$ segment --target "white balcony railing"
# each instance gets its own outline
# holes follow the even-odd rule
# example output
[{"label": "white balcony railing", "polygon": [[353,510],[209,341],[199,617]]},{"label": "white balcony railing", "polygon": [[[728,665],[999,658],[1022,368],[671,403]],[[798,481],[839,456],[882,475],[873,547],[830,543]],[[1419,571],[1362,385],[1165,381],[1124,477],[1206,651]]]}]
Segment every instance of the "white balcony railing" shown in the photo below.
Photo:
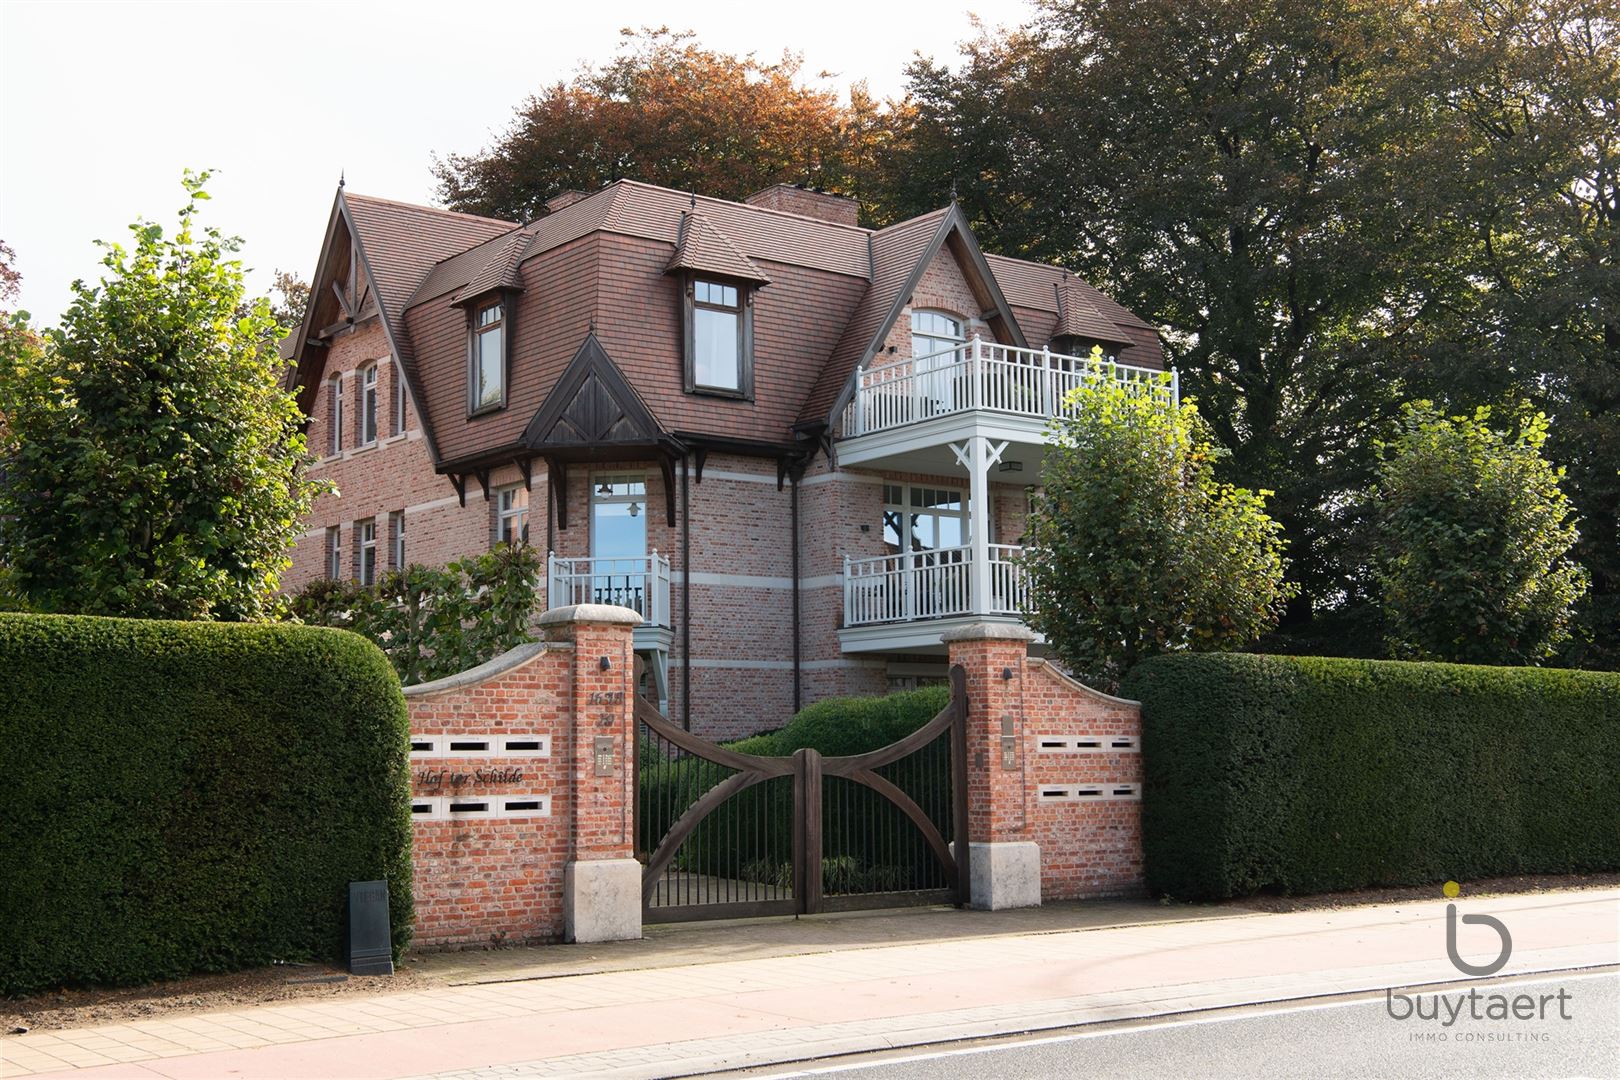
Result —
[{"label": "white balcony railing", "polygon": [[[971,545],[866,558],[845,560],[844,587],[844,623],[845,627],[953,617],[974,614]],[[990,594],[980,614],[1021,616],[1028,603],[1027,585],[1019,559],[1023,549],[1014,545],[988,545],[990,566]]]},{"label": "white balcony railing", "polygon": [[669,560],[654,550],[649,556],[629,558],[564,558],[552,553],[548,559],[548,607],[558,607],[584,603],[605,604],[630,608],[643,616],[645,626],[670,628],[670,589],[671,573]]},{"label": "white balcony railing", "polygon": [[843,436],[848,437],[874,433],[954,413],[983,410],[1044,419],[1073,413],[1066,401],[1069,392],[1089,382],[1113,379],[1132,391],[1149,395],[1172,407],[1180,400],[1177,374],[1104,360],[985,342],[976,336],[972,341],[945,351],[875,366],[862,371],[856,393],[843,414]]}]

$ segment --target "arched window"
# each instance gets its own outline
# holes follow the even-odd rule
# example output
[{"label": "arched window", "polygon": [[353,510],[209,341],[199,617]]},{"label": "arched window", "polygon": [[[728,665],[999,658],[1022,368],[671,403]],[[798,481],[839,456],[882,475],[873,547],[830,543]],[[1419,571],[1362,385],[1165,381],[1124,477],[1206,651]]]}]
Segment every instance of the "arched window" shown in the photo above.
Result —
[{"label": "arched window", "polygon": [[959,318],[942,312],[930,310],[913,310],[911,318],[913,357],[922,357],[951,350],[965,343],[963,324]]}]

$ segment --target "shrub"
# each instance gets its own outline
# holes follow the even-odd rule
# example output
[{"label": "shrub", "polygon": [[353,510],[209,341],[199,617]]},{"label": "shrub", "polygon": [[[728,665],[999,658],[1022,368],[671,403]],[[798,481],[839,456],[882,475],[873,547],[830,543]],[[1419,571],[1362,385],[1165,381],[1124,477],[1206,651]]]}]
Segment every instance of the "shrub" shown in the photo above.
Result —
[{"label": "shrub", "polygon": [[306,623],[350,629],[381,647],[406,685],[433,680],[472,668],[532,639],[528,624],[543,602],[542,564],[537,550],[528,544],[502,546],[434,569],[420,564],[385,574],[375,586],[362,586],[349,581],[315,580],[292,599],[292,614]]},{"label": "shrub", "polygon": [[1487,664],[1535,664],[1548,658],[1568,639],[1577,604],[1587,589],[1587,573],[1570,555],[1578,537],[1572,503],[1559,487],[1565,473],[1541,455],[1547,436],[1547,419],[1538,413],[1523,418],[1516,436],[1490,428],[1491,410],[1481,406],[1472,416],[1444,417],[1426,401],[1408,405],[1396,438],[1382,445],[1375,511],[1380,525],[1375,561],[1390,652],[1396,657]]},{"label": "shrub", "polygon": [[1284,581],[1281,527],[1264,512],[1264,493],[1217,482],[1214,469],[1220,451],[1208,426],[1190,400],[1173,409],[1164,401],[1170,387],[1101,377],[1084,383],[1066,399],[1071,415],[1055,418],[1042,470],[1042,491],[1032,504],[1024,559],[1033,609],[1027,613],[1030,626],[1043,633],[1057,655],[1084,681],[1112,692],[1123,673],[1143,657],[1167,652],[1232,650],[1243,647],[1274,626],[1294,586]]},{"label": "shrub", "polygon": [[395,953],[407,943],[412,923],[407,721],[398,681],[379,651],[355,635],[321,628],[144,621],[68,616],[0,615],[0,742],[8,764],[0,811],[0,994],[19,994],[65,984],[126,984],[288,960],[336,959],[343,947],[347,882],[387,879]]},{"label": "shrub", "polygon": [[1620,869],[1620,676],[1572,671],[1321,658],[1210,654],[1159,657],[1131,671],[1123,689],[1143,702],[1144,842],[1149,888],[1184,899],[1223,898],[1270,890],[1300,893],[1527,873],[1564,873]]}]

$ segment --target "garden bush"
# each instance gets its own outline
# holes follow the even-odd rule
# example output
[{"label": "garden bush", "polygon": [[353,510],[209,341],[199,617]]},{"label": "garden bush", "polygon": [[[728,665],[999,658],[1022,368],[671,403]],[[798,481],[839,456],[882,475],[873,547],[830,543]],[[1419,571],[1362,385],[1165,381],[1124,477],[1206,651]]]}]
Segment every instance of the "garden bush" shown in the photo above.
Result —
[{"label": "garden bush", "polygon": [[317,579],[293,597],[290,605],[293,615],[304,623],[349,629],[378,645],[392,662],[403,684],[410,685],[453,675],[477,666],[532,639],[529,622],[543,607],[546,584],[542,579],[544,567],[539,551],[530,544],[504,545],[439,567],[416,565],[384,574],[373,587],[346,580]]},{"label": "garden bush", "polygon": [[284,961],[334,960],[343,950],[347,884],[352,880],[388,880],[395,955],[408,941],[412,920],[407,720],[397,678],[380,651],[355,634],[323,628],[0,614],[0,741],[6,764],[0,814],[0,994],[15,995],[64,985],[126,984]]},{"label": "garden bush", "polygon": [[1149,888],[1182,899],[1226,898],[1266,891],[1300,893],[1517,875],[1620,870],[1620,675],[1559,670],[1324,658],[1206,654],[1147,659],[1128,674],[1123,692],[1143,702],[1144,842]]}]

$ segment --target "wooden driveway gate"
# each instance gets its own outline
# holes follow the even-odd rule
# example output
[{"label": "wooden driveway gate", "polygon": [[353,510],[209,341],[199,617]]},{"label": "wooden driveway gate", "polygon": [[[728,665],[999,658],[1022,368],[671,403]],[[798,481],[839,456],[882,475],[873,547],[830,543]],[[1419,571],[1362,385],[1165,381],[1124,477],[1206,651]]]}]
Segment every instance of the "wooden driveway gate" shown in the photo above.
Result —
[{"label": "wooden driveway gate", "polygon": [[967,836],[966,695],[963,669],[950,670],[951,699],[945,708],[916,732],[885,747],[857,755],[824,757],[811,748],[786,756],[763,756],[721,746],[683,730],[638,696],[636,705],[635,789],[638,857],[643,860],[644,922],[791,914],[968,901],[969,851]]}]

